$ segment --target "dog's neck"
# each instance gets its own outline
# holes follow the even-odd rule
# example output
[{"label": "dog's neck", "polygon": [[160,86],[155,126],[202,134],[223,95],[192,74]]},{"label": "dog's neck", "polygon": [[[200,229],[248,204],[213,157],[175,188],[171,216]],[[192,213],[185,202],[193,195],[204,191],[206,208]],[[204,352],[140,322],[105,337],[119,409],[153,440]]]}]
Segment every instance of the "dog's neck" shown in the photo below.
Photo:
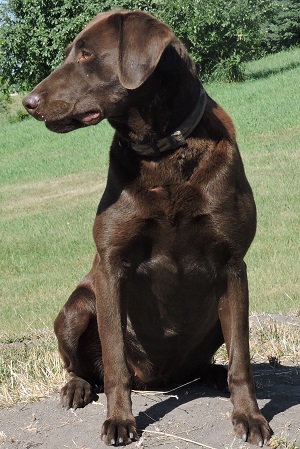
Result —
[{"label": "dog's neck", "polygon": [[154,73],[140,88],[128,92],[128,107],[126,118],[123,122],[116,120],[109,120],[119,136],[121,144],[128,146],[143,156],[158,156],[163,152],[177,147],[184,144],[184,139],[190,134],[200,121],[206,105],[206,92],[197,77],[194,64],[183,48],[171,48],[162,59]]},{"label": "dog's neck", "polygon": [[[142,156],[155,157],[159,157],[163,153],[177,148],[180,146],[185,145],[186,141],[185,139],[192,133],[202,118],[207,102],[207,95],[201,84],[200,86],[200,91],[198,95],[198,99],[194,108],[185,120],[171,132],[164,137],[143,144],[130,142],[129,144],[134,151]],[[122,141],[120,141],[120,142],[122,146]]]}]

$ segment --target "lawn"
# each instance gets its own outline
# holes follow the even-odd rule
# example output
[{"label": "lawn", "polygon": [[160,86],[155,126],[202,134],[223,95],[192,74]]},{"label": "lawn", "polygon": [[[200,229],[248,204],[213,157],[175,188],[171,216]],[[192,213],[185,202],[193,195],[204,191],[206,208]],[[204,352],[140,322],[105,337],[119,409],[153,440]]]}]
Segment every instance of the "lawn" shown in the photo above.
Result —
[{"label": "lawn", "polygon": [[[2,335],[17,335],[29,333],[33,330],[51,327],[55,316],[76,284],[89,268],[93,257],[92,225],[97,205],[105,184],[109,145],[113,132],[106,122],[97,126],[64,135],[50,133],[42,123],[29,119],[20,123],[10,124],[2,120],[0,129],[1,147],[1,173],[0,184],[1,206],[0,229],[1,236],[0,327]],[[300,127],[299,116],[300,92],[299,86],[300,72],[300,48],[289,52],[285,52],[248,65],[246,71],[248,79],[244,83],[222,84],[209,84],[205,86],[210,95],[230,113],[236,125],[238,140],[248,178],[253,188],[258,210],[258,229],[256,238],[247,256],[252,311],[263,311],[300,312],[299,250],[300,234],[299,167]]]}]

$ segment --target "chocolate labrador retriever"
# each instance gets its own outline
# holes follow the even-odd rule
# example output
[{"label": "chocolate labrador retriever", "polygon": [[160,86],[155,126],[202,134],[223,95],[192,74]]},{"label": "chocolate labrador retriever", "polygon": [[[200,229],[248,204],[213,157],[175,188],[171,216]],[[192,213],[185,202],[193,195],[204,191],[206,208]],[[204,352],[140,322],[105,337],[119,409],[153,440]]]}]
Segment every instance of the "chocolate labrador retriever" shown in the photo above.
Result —
[{"label": "chocolate labrador retriever", "polygon": [[22,102],[29,113],[53,131],[63,133],[97,123],[106,118],[116,131],[111,148],[107,185],[99,205],[94,226],[94,238],[97,250],[91,271],[79,284],[57,317],[55,327],[60,353],[71,379],[62,389],[62,404],[67,407],[84,407],[93,399],[96,388],[103,386],[107,397],[107,418],[102,427],[102,439],[109,445],[128,444],[138,437],[131,402],[131,385],[142,388],[188,381],[199,377],[213,384],[224,385],[228,371],[211,363],[213,355],[224,341],[229,355],[228,382],[233,408],[232,420],[236,434],[245,441],[262,446],[270,438],[270,427],[258,408],[249,357],[248,294],[246,266],[243,260],[254,236],[256,227],[256,211],[251,189],[247,181],[235,137],[235,131],[231,120],[221,107],[208,96],[197,76],[195,65],[180,42],[166,25],[146,13],[119,10],[99,15],[79,34],[68,48],[64,64],[37,86]]}]

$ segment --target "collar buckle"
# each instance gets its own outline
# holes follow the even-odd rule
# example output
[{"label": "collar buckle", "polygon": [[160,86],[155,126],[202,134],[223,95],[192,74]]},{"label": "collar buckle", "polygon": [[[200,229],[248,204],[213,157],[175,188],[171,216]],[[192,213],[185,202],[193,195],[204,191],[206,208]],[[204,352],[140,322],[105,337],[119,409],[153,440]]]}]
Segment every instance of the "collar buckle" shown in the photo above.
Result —
[{"label": "collar buckle", "polygon": [[144,157],[159,157],[164,152],[175,149],[185,144],[186,144],[186,139],[193,131],[201,120],[205,110],[207,102],[207,95],[200,81],[199,80],[200,90],[198,101],[192,112],[176,131],[167,136],[155,141],[155,140],[145,144],[137,144],[130,141],[130,146],[135,152]]},{"label": "collar buckle", "polygon": [[186,141],[180,130],[177,130],[168,137],[168,139],[171,145],[175,148],[179,146],[183,145],[187,142]]}]

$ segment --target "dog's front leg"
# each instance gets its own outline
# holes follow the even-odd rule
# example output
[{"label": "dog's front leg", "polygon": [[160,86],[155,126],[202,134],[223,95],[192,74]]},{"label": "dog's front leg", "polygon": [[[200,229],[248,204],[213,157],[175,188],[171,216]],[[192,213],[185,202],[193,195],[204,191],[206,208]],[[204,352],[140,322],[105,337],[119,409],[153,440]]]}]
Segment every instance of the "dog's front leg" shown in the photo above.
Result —
[{"label": "dog's front leg", "polygon": [[247,274],[246,265],[243,261],[229,269],[227,280],[227,289],[225,294],[221,298],[219,305],[219,315],[223,333],[229,357],[228,382],[233,408],[232,420],[236,434],[245,441],[260,446],[267,443],[271,432],[268,423],[260,411],[257,403],[253,378],[250,362],[249,341],[249,322],[248,311],[249,307]]},{"label": "dog's front leg", "polygon": [[100,261],[97,272],[96,279],[97,317],[100,338],[102,347],[102,352],[104,371],[104,386],[107,399],[107,418],[102,427],[101,438],[107,445],[122,445],[131,443],[132,440],[137,438],[136,423],[132,414],[131,393],[131,377],[127,367],[125,351],[124,336],[126,325],[126,305],[121,302],[120,293],[120,284],[119,273],[107,262]]}]

